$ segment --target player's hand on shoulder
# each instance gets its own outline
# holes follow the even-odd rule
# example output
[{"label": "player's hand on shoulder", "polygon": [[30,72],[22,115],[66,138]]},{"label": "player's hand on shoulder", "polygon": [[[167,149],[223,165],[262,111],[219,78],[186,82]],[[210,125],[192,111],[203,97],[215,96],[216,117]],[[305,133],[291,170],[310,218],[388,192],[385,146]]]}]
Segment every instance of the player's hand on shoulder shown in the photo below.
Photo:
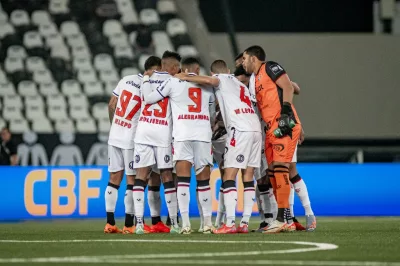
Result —
[{"label": "player's hand on shoulder", "polygon": [[181,80],[186,80],[186,79],[188,76],[188,74],[183,72],[177,74],[173,77],[180,79]]},{"label": "player's hand on shoulder", "polygon": [[148,76],[151,77],[155,70],[151,69],[152,70],[147,70],[144,72],[144,76]]}]

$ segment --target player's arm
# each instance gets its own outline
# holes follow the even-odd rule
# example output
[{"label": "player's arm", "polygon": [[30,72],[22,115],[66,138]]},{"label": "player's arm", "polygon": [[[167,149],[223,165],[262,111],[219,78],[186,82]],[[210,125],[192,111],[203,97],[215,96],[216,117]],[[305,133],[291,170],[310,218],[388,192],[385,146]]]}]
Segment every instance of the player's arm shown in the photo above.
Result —
[{"label": "player's arm", "polygon": [[178,73],[180,74],[176,74],[175,77],[181,80],[185,80],[186,81],[208,86],[213,87],[218,87],[220,82],[218,78],[217,77],[203,76],[192,76],[185,73]]},{"label": "player's arm", "polygon": [[168,79],[161,84],[153,91],[151,91],[151,88],[149,80],[150,77],[147,75],[143,77],[141,88],[143,96],[143,98],[146,104],[152,104],[157,102],[168,96],[168,95],[166,88],[168,88],[170,84],[170,79]]},{"label": "player's arm", "polygon": [[108,106],[108,110],[109,114],[110,123],[112,123],[113,118],[117,104],[118,100],[118,97],[113,94],[110,99]]},{"label": "player's arm", "polygon": [[300,89],[299,85],[295,82],[291,81],[292,85],[294,89],[294,94],[299,95],[300,93]]}]

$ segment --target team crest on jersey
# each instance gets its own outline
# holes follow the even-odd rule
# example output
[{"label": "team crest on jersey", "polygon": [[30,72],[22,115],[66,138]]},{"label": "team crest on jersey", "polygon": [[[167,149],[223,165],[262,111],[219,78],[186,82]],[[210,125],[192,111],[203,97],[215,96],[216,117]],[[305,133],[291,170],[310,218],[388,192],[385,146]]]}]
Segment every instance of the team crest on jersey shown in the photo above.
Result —
[{"label": "team crest on jersey", "polygon": [[140,156],[139,155],[135,155],[135,161],[137,164],[140,160]]},{"label": "team crest on jersey", "polygon": [[133,169],[134,163],[132,160],[129,164],[129,169],[133,170],[134,168]]},{"label": "team crest on jersey", "polygon": [[171,162],[170,161],[170,156],[169,155],[165,155],[164,159],[165,163]]},{"label": "team crest on jersey", "polygon": [[241,154],[236,157],[237,162],[242,163],[244,160],[244,155]]}]

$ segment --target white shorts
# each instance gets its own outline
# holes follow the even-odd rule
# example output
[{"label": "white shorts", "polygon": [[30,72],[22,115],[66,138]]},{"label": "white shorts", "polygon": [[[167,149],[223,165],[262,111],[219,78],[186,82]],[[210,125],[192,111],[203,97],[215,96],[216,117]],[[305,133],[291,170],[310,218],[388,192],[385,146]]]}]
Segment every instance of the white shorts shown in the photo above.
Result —
[{"label": "white shorts", "polygon": [[128,175],[136,175],[136,170],[133,168],[137,167],[134,164],[134,149],[122,149],[114,146],[108,145],[108,171],[111,172],[119,172],[117,171],[125,170],[125,174]]},{"label": "white shorts", "polygon": [[298,145],[297,145],[294,152],[292,159],[292,162],[297,163],[297,153]]},{"label": "white shorts", "polygon": [[135,143],[134,156],[135,168],[141,168],[156,165],[157,169],[164,169],[173,168],[172,155],[172,146],[166,147],[160,147],[142,144]]},{"label": "white shorts", "polygon": [[227,133],[216,140],[212,141],[212,144],[213,156],[219,167],[221,167],[221,163],[223,162],[223,159],[225,151],[226,140],[228,136]]},{"label": "white shorts", "polygon": [[226,147],[224,157],[224,168],[232,168],[245,169],[248,167],[252,167],[259,168],[261,165],[261,153],[262,137],[260,132],[241,132],[232,128],[229,133],[228,131],[229,136],[226,141]]},{"label": "white shorts", "polygon": [[[262,148],[261,153],[261,163],[260,167],[255,169],[254,176],[257,181],[258,180],[267,175],[268,164],[267,161],[264,148]],[[263,145],[262,147],[264,147]]]},{"label": "white shorts", "polygon": [[191,162],[195,169],[196,174],[200,173],[204,168],[206,166],[213,166],[212,147],[211,142],[193,141],[180,141],[182,142],[175,141],[173,147],[174,151],[173,158],[174,162],[179,161],[187,161]]}]

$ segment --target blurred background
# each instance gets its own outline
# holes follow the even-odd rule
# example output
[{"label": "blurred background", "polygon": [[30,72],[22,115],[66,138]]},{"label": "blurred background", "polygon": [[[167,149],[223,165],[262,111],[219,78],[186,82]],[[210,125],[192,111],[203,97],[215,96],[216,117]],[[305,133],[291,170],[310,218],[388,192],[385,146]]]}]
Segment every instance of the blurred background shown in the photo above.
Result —
[{"label": "blurred background", "polygon": [[[304,127],[306,139],[298,154],[298,162],[317,163],[342,163],[339,167],[348,167],[349,163],[388,163],[394,168],[400,160],[400,123],[398,103],[400,95],[400,1],[390,0],[245,0],[8,0],[0,0],[0,116],[1,146],[0,165],[38,166],[76,166],[101,167],[99,192],[109,176],[105,167],[108,161],[107,148],[109,124],[107,104],[114,88],[121,77],[142,72],[144,63],[149,55],[161,56],[165,50],[178,51],[183,57],[196,56],[203,63],[202,73],[207,74],[212,60],[225,59],[233,70],[235,56],[249,46],[257,44],[265,49],[268,60],[276,61],[285,67],[291,79],[300,85],[301,93],[295,97],[295,103]],[[14,175],[19,184],[10,183],[11,187],[25,191],[24,198],[33,197],[34,190],[26,192],[28,175],[37,168],[0,168],[0,177],[8,180]],[[46,176],[31,180],[51,180],[52,167],[47,167]],[[80,168],[71,168],[78,185]],[[389,172],[399,175],[398,171],[390,168]],[[368,173],[354,177],[364,179]],[[333,168],[328,171],[336,172],[342,168]],[[378,166],[370,171],[381,170]]]}]

